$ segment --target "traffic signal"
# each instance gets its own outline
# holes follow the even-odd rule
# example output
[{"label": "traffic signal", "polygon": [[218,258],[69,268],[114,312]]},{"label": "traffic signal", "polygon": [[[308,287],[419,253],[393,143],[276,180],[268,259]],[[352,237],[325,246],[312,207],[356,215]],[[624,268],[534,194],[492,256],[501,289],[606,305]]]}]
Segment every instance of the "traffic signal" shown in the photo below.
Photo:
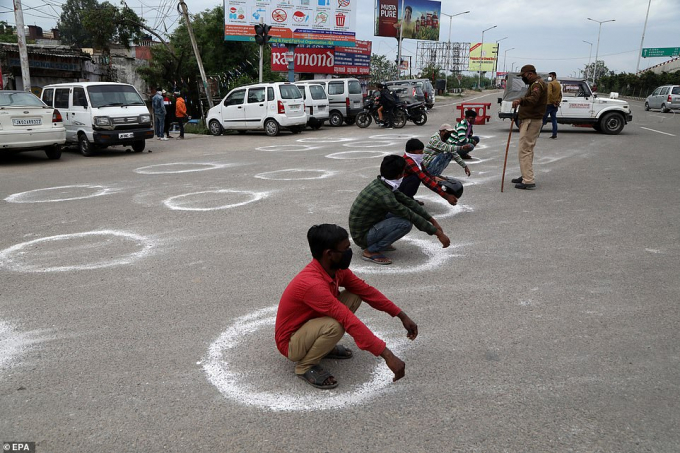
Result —
[{"label": "traffic signal", "polygon": [[255,38],[256,43],[260,45],[264,45],[268,43],[271,38],[269,34],[271,27],[270,25],[262,24],[253,25],[256,33]]}]

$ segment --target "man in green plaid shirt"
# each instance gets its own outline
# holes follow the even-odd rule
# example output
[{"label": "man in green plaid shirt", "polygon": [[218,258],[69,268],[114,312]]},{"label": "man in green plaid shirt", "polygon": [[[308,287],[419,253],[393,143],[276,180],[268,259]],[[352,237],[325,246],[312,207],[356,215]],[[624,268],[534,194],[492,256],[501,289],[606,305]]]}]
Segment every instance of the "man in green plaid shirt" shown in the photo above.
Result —
[{"label": "man in green plaid shirt", "polygon": [[370,183],[359,193],[350,210],[349,221],[350,232],[355,243],[363,249],[362,259],[383,265],[392,264],[391,260],[380,252],[395,251],[392,244],[407,234],[414,225],[420,230],[437,237],[445,249],[450,245],[450,241],[436,220],[414,200],[398,191],[399,186],[403,178],[406,162],[402,156],[390,155],[384,158],[380,168],[380,175]]},{"label": "man in green plaid shirt", "polygon": [[463,168],[467,176],[470,176],[470,171],[467,165],[461,158],[457,151],[470,152],[475,146],[468,144],[461,146],[447,143],[455,129],[449,124],[443,124],[437,133],[433,134],[425,148],[424,154],[423,165],[432,176],[440,176],[449,163],[453,159]]}]

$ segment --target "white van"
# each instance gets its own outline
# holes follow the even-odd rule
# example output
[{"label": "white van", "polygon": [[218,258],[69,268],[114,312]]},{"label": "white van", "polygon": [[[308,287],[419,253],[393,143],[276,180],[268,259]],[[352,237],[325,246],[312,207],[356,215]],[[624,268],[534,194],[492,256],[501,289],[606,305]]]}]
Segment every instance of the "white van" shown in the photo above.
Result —
[{"label": "white van", "polygon": [[358,79],[354,78],[339,78],[335,79],[317,79],[299,82],[307,84],[318,84],[323,86],[327,94],[329,101],[329,122],[331,126],[341,126],[344,122],[349,125],[354,124],[356,115],[363,110],[363,95],[361,85]]},{"label": "white van", "polygon": [[277,136],[283,127],[294,133],[299,133],[306,125],[307,121],[302,94],[296,85],[286,82],[272,82],[270,83],[254,84],[233,89],[219,104],[209,110],[206,120],[211,134],[216,136],[220,135],[226,130],[237,130],[240,134],[248,130],[264,130],[268,136]]},{"label": "white van", "polygon": [[85,156],[92,156],[97,149],[117,145],[131,145],[135,152],[142,152],[145,147],[145,140],[153,138],[154,134],[151,119],[151,115],[142,98],[134,86],[128,84],[107,82],[74,82],[48,85],[43,88],[41,99],[49,106],[58,109],[61,113],[66,131],[66,145],[79,145],[80,152]]},{"label": "white van", "polygon": [[308,119],[307,125],[312,128],[318,130],[329,117],[329,100],[323,86],[316,84],[307,84],[298,82],[296,85],[300,90],[303,96],[305,109]]}]

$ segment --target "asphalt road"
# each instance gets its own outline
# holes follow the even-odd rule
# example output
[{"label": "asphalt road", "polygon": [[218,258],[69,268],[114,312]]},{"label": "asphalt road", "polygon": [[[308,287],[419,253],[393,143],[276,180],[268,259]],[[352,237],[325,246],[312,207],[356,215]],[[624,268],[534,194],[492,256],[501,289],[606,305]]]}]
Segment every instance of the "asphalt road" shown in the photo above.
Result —
[{"label": "asphalt road", "polygon": [[287,283],[310,259],[305,233],[312,224],[330,222],[345,226],[354,196],[377,174],[382,155],[403,152],[405,140],[415,135],[424,141],[444,122],[454,122],[454,98],[440,98],[426,125],[393,130],[349,126],[270,137],[255,133],[217,137],[189,135],[185,141],[147,142],[153,153],[134,154],[116,148],[87,159],[70,150],[58,161],[49,161],[40,153],[1,157],[0,171],[0,441],[36,441],[38,452],[144,451],[513,452],[677,452],[680,444],[679,234],[680,115],[643,111],[641,102],[632,102],[634,117],[619,136],[606,136],[589,129],[561,126],[557,141],[544,132],[536,145],[536,191],[515,190],[508,180],[518,175],[517,133],[513,133],[504,193],[499,187],[509,124],[495,118],[497,92],[476,100],[493,103],[493,120],[475,128],[483,143],[474,153],[469,179],[453,161],[446,174],[463,178],[466,190],[458,207],[450,208],[421,186],[418,196],[452,239],[451,247],[443,250],[436,239],[416,230],[397,244],[393,266],[379,266],[359,260],[356,246],[352,269],[391,298],[419,324],[420,336],[409,343],[400,322],[363,305],[358,313],[406,363],[406,377],[394,384],[382,359],[358,350],[348,335],[341,342],[356,351],[353,360],[325,362],[341,384],[335,391],[318,391],[293,376],[293,366],[274,348],[273,325],[276,304]]}]

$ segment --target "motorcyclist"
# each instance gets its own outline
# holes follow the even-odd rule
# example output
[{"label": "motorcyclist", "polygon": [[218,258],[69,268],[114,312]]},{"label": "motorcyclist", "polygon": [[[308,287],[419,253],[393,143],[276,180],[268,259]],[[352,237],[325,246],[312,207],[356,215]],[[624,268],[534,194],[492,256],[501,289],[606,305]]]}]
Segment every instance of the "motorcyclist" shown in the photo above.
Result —
[{"label": "motorcyclist", "polygon": [[[396,101],[395,96],[389,90],[386,84],[379,84],[378,86],[380,89],[380,93],[378,113],[379,119],[383,123],[385,127],[392,127],[393,123],[393,112]],[[386,114],[387,118],[387,121],[384,120]]]}]

